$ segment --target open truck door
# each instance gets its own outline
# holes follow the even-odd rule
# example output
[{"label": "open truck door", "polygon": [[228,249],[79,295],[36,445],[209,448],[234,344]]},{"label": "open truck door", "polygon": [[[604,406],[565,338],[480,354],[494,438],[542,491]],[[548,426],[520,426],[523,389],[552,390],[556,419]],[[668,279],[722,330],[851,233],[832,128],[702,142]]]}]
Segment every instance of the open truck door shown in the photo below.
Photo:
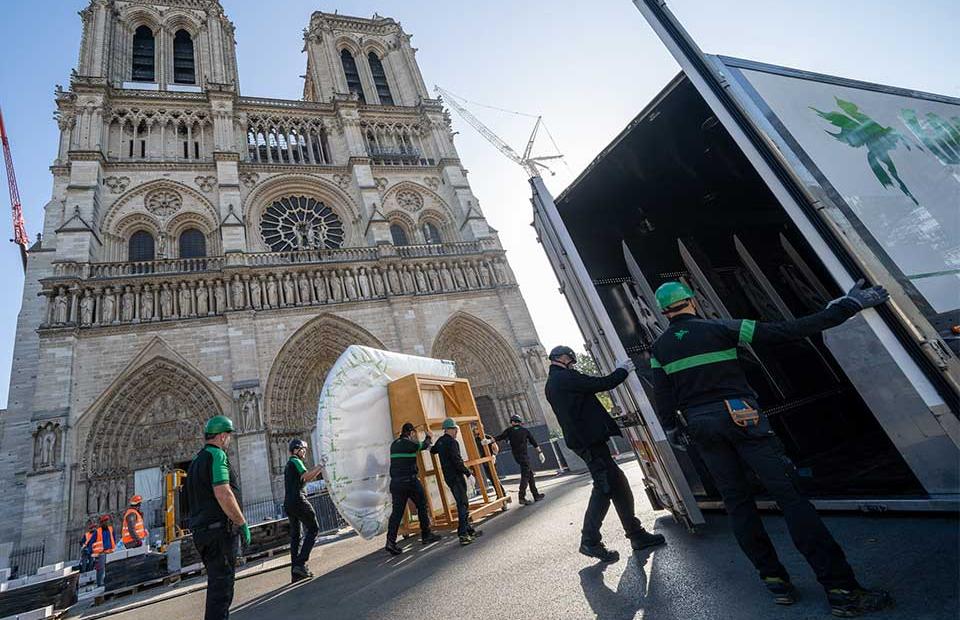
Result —
[{"label": "open truck door", "polygon": [[[611,372],[617,361],[628,358],[628,353],[623,345],[557,209],[553,199],[540,177],[530,178],[535,228],[570,307],[599,368]],[[640,462],[645,481],[645,491],[654,508],[669,510],[677,520],[690,529],[705,522],[680,463],[642,387],[637,373],[630,373],[628,379],[614,391],[613,397],[624,413],[620,420],[624,435],[630,442]],[[633,283],[641,294],[637,295],[626,289],[641,323],[646,315],[650,330],[658,329],[658,318],[651,316],[648,286],[645,280]]]}]

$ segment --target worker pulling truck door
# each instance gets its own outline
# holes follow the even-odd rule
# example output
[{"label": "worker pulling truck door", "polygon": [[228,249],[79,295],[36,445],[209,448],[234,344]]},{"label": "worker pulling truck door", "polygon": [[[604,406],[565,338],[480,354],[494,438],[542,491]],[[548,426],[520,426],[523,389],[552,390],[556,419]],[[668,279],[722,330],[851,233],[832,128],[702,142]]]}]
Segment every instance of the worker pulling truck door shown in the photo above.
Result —
[{"label": "worker pulling truck door", "polygon": [[801,494],[795,482],[796,474],[757,403],[757,394],[747,381],[739,360],[741,348],[801,340],[841,324],[861,311],[884,304],[890,296],[882,286],[864,287],[862,279],[843,297],[831,302],[823,311],[799,319],[777,323],[700,318],[694,292],[682,282],[667,282],[654,293],[659,307],[671,325],[653,344],[651,366],[654,370],[655,402],[662,419],[668,419],[678,412],[722,496],[738,544],[754,565],[777,604],[788,605],[796,601],[796,591],[761,521],[748,478],[749,471],[755,473],[782,510],[794,544],[806,558],[826,592],[834,616],[853,617],[892,605],[892,598],[883,590],[868,591],[859,584],[843,553],[807,498]]}]

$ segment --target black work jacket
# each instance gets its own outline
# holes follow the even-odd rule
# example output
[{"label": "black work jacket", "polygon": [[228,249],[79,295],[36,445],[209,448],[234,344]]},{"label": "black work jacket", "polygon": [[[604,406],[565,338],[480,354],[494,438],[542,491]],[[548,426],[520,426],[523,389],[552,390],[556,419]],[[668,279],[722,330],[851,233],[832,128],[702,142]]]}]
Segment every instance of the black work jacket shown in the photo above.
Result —
[{"label": "black work jacket", "polygon": [[803,339],[844,322],[859,311],[859,306],[853,301],[841,298],[820,312],[791,321],[779,322],[759,322],[751,320],[711,320],[692,315],[682,315],[672,318],[670,326],[652,345],[651,367],[654,372],[655,404],[661,417],[669,424],[677,410],[734,398],[756,398],[756,393],[749,384],[740,364],[741,347],[748,345],[775,344]]},{"label": "black work jacket", "polygon": [[415,441],[407,437],[402,436],[392,442],[390,449],[390,475],[392,480],[398,480],[414,478],[418,477],[418,453],[430,447],[431,440],[428,436],[424,442]]},{"label": "black work jacket", "polygon": [[539,447],[531,432],[522,426],[517,425],[515,426],[510,426],[494,438],[498,441],[508,440],[514,459],[518,462],[528,462],[527,443],[535,448]]},{"label": "black work jacket", "polygon": [[618,369],[609,375],[597,378],[555,365],[551,365],[545,388],[546,397],[552,408],[562,429],[567,446],[572,450],[585,449],[594,444],[606,442],[611,436],[621,435],[620,429],[595,394],[611,390],[625,381],[628,375],[626,370]]},{"label": "black work jacket", "polygon": [[463,477],[471,474],[470,470],[464,465],[458,442],[447,434],[443,434],[430,449],[431,453],[438,455],[444,477],[448,485],[453,484],[464,483]]}]

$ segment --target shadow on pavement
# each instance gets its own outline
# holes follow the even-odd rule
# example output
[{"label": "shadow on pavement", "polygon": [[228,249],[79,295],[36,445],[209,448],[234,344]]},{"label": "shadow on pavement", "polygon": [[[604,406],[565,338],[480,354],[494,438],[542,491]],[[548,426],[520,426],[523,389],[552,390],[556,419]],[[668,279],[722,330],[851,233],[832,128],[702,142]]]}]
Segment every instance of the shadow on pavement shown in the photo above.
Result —
[{"label": "shadow on pavement", "polygon": [[604,572],[612,565],[604,563],[598,563],[587,567],[579,571],[580,582],[585,598],[596,616],[597,620],[618,620],[635,618],[644,605],[648,592],[645,566],[649,558],[655,551],[650,549],[632,553],[627,559],[627,565],[618,582],[616,590],[611,589],[604,581]]},{"label": "shadow on pavement", "polygon": [[[536,516],[540,505],[520,506],[514,503],[509,510],[510,514],[497,514],[477,524],[478,529],[484,529],[484,536],[469,547],[461,549],[454,532],[442,532],[443,541],[422,547],[416,535],[400,543],[405,552],[399,556],[389,556],[380,549],[350,563],[306,581],[274,590],[232,609],[231,617],[240,620],[258,618],[343,617],[360,618],[371,617],[369,610],[404,593],[410,588],[452,568],[462,559],[462,552],[469,553],[486,545],[496,544],[499,533]],[[572,476],[567,480],[561,480],[547,490],[551,501],[559,501],[565,496],[591,484],[589,477]],[[318,601],[317,608],[305,609],[305,601]]]}]

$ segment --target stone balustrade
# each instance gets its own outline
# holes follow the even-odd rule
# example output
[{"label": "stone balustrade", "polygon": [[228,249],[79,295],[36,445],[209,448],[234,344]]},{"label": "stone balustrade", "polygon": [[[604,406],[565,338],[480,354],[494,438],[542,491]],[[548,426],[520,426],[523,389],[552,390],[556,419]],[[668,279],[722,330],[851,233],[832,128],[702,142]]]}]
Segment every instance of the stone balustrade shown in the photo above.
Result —
[{"label": "stone balustrade", "polygon": [[221,257],[96,264],[58,263],[52,278],[44,279],[41,294],[47,298],[47,311],[41,330],[70,327],[88,328],[219,316],[232,311],[256,311],[370,301],[396,296],[446,294],[516,285],[505,259],[494,239],[430,246],[385,246],[316,251],[265,253],[236,253]]}]

